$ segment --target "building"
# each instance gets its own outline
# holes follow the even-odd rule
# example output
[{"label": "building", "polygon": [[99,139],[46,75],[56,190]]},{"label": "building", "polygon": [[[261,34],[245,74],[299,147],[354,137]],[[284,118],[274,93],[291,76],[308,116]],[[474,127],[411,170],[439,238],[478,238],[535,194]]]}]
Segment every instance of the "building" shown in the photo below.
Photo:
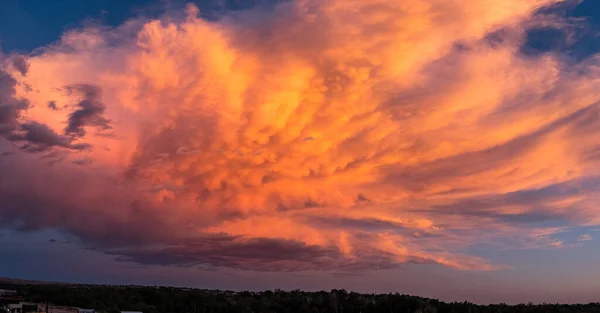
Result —
[{"label": "building", "polygon": [[136,311],[121,311],[121,313],[142,313],[144,312]]},{"label": "building", "polygon": [[81,307],[78,311],[78,313],[95,313],[95,310],[93,309],[81,309]]},{"label": "building", "polygon": [[12,297],[17,296],[17,291],[15,290],[4,289],[0,289],[0,297]]},{"label": "building", "polygon": [[4,311],[8,311],[7,306],[10,304],[17,304],[24,300],[24,298],[18,295],[16,290],[12,290],[0,289],[0,309]]},{"label": "building", "polygon": [[5,310],[9,313],[25,313],[38,312],[38,308],[37,304],[20,302],[22,303],[14,304],[9,304],[5,306]]},{"label": "building", "polygon": [[43,310],[46,312],[44,313],[79,313],[80,308],[67,306],[48,305],[48,306],[47,310]]}]

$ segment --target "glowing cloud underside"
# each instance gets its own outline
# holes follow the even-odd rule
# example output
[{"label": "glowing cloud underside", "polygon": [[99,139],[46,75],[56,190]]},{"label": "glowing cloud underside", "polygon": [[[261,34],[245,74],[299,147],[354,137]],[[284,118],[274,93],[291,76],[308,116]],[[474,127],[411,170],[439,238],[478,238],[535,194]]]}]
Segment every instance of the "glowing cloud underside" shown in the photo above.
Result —
[{"label": "glowing cloud underside", "polygon": [[115,29],[91,28],[67,32],[61,41],[28,58],[6,55],[0,77],[0,178],[0,222],[24,230],[58,228],[79,237],[84,245],[139,263],[189,266],[197,264],[266,271],[327,270],[357,270],[392,268],[406,262],[433,263],[460,269],[495,269],[503,266],[469,254],[468,248],[475,244],[495,245],[498,249],[566,247],[555,235],[575,227],[600,224],[599,129],[600,71],[596,57],[574,65],[557,55],[524,56],[520,51],[528,26],[554,22],[534,13],[541,7],[559,2],[550,0],[306,1],[281,3],[271,11],[244,11],[213,22],[200,19],[196,7],[189,6],[184,19],[133,20]]}]

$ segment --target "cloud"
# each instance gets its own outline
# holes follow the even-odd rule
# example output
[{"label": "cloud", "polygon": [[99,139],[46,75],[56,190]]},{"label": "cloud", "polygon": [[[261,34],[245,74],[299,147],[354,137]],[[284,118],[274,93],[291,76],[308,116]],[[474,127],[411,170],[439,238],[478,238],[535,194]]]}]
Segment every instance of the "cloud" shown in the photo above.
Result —
[{"label": "cloud", "polygon": [[60,109],[58,107],[56,101],[52,100],[50,101],[49,101],[47,105],[48,105],[49,108],[56,111]]},{"label": "cloud", "polygon": [[[77,150],[81,150],[89,147],[89,144],[81,143],[73,143],[72,139],[58,134],[48,125],[35,121],[24,120],[22,116],[30,107],[30,101],[16,96],[18,81],[8,72],[4,69],[0,68],[0,135],[9,141],[21,143],[20,149],[27,152],[40,152],[47,151],[54,147],[60,147]],[[20,71],[23,76],[26,74],[27,67],[22,68],[25,61],[15,61],[20,59],[14,55],[11,62]]]},{"label": "cloud", "polygon": [[77,150],[83,150],[89,148],[90,144],[82,143],[74,144],[72,139],[69,137],[57,134],[49,126],[33,121],[20,124],[20,129],[22,132],[12,134],[8,139],[12,141],[26,142],[26,144],[20,147],[23,150],[29,152],[42,152],[50,150],[53,147],[60,147]]},{"label": "cloud", "polygon": [[220,236],[212,236],[199,239],[193,242],[186,242],[152,248],[117,250],[111,252],[121,256],[120,261],[132,261],[143,264],[193,266],[207,265],[240,269],[245,269],[263,271],[293,271],[312,270],[351,269],[356,270],[382,268],[394,268],[398,266],[391,256],[384,253],[374,256],[366,256],[359,260],[348,260],[334,247],[323,247],[315,245],[310,245],[300,242],[274,238],[251,238]]},{"label": "cloud", "polygon": [[22,76],[26,76],[26,75],[28,71],[29,65],[26,58],[24,56],[20,55],[14,55],[12,56],[11,57],[12,65]]},{"label": "cloud", "polygon": [[592,239],[592,237],[588,234],[584,234],[580,236],[577,239],[578,242],[591,241]]},{"label": "cloud", "polygon": [[67,86],[67,89],[70,94],[80,94],[82,98],[76,105],[77,109],[69,115],[68,124],[65,130],[65,134],[70,135],[75,135],[81,137],[85,136],[86,132],[83,126],[93,126],[103,130],[111,129],[110,121],[102,116],[105,110],[105,105],[100,101],[101,91],[99,87],[86,84],[75,85]]},{"label": "cloud", "polygon": [[19,127],[19,118],[22,112],[28,108],[30,104],[26,99],[18,99],[15,97],[17,81],[6,71],[0,68],[0,135],[6,136]]},{"label": "cloud", "polygon": [[[598,150],[600,84],[597,55],[578,62],[555,52],[528,53],[522,49],[530,29],[557,19],[549,19],[540,9],[561,1],[485,0],[467,3],[461,0],[403,1],[285,1],[268,10],[261,8],[233,13],[211,21],[198,18],[190,8],[183,18],[135,19],[115,28],[85,28],[66,32],[60,41],[29,57],[26,79],[9,65],[0,72],[0,134],[17,147],[18,156],[0,158],[0,223],[25,231],[57,227],[79,238],[82,244],[124,260],[145,264],[228,267],[264,271],[322,270],[351,271],[398,267],[405,263],[432,263],[463,270],[494,270],[505,266],[468,253],[474,245],[487,245],[495,249],[536,249],[569,248],[558,237],[561,232],[600,224]],[[56,103],[67,104],[58,111]]]},{"label": "cloud", "polygon": [[73,164],[82,165],[89,165],[93,163],[93,161],[89,159],[85,159],[86,158],[82,159],[77,159],[72,161]]}]

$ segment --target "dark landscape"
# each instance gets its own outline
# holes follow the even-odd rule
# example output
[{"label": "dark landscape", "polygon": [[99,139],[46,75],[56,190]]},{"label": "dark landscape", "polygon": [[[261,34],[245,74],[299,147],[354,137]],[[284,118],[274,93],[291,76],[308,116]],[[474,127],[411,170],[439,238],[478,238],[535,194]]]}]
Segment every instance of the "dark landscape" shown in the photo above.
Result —
[{"label": "dark landscape", "polygon": [[[576,304],[523,304],[513,305],[501,304],[479,305],[468,302],[445,302],[433,299],[401,294],[362,294],[344,290],[309,292],[298,290],[287,291],[279,290],[256,292],[242,292],[159,286],[107,285],[73,284],[45,282],[0,278],[0,288],[16,290],[21,297],[30,302],[82,308],[93,308],[97,312],[118,313],[122,311],[140,311],[144,313],[267,313],[306,312],[365,313],[369,312],[380,313],[427,313],[466,312],[471,313],[554,312],[600,312],[600,303]],[[45,310],[43,304],[39,310]]]}]

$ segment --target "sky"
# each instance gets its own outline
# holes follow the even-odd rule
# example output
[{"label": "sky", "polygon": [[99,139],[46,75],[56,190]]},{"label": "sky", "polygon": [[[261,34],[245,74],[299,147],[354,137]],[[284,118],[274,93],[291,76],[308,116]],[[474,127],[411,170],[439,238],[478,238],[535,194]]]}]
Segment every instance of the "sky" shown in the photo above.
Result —
[{"label": "sky", "polygon": [[0,2],[0,246],[0,276],[41,280],[94,283],[168,285],[237,290],[291,289],[320,290],[339,288],[361,292],[396,292],[456,301],[483,303],[556,302],[598,302],[600,249],[600,122],[600,3],[596,0],[427,0],[388,1],[384,0],[204,1],[101,0],[81,1],[6,0]]}]

